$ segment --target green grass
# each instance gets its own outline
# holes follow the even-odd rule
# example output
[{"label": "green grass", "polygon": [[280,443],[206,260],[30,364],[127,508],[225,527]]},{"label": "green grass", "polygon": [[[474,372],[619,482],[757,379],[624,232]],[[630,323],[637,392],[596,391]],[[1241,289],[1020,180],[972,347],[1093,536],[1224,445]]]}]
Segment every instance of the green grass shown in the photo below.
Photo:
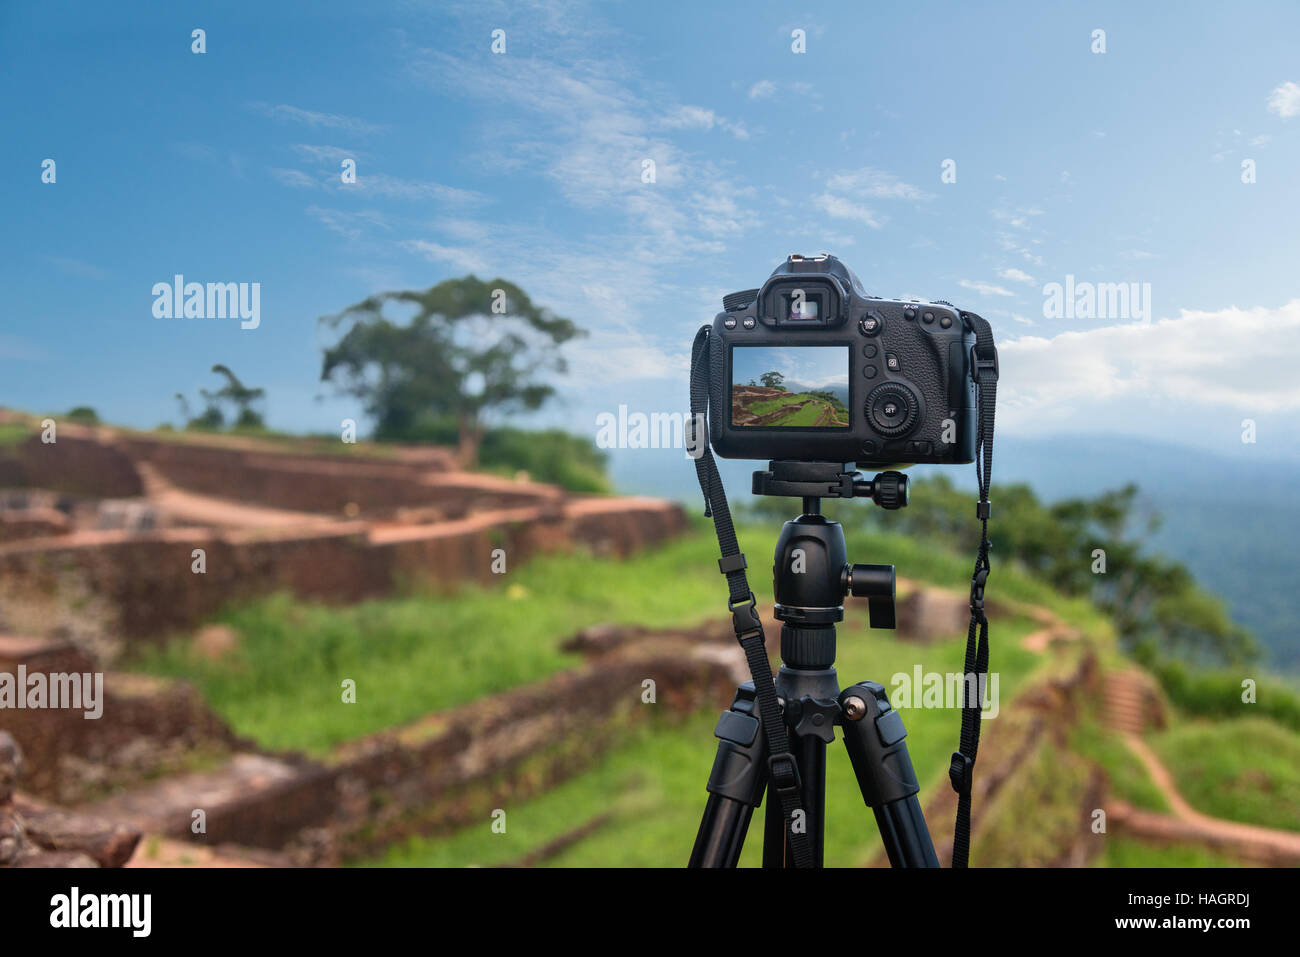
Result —
[{"label": "green grass", "polygon": [[34,433],[34,429],[26,423],[0,423],[0,448],[10,447],[19,445]]},{"label": "green grass", "polygon": [[1109,779],[1111,793],[1138,808],[1155,812],[1168,813],[1170,808],[1163,795],[1147,773],[1141,762],[1125,744],[1121,737],[1103,727],[1093,718],[1089,717],[1081,721],[1071,732],[1070,743],[1071,750],[1091,760],[1101,766]]},{"label": "green grass", "polygon": [[[336,743],[547,676],[578,661],[558,649],[561,642],[582,627],[600,622],[690,624],[717,613],[725,603],[711,542],[692,535],[622,562],[578,553],[547,555],[512,569],[498,588],[468,586],[451,595],[414,595],[336,607],[278,595],[226,610],[216,619],[241,635],[238,651],[217,663],[196,658],[182,640],[145,653],[134,665],[145,672],[189,678],[236,730],[267,747],[323,751]],[[342,680],[356,681],[356,704],[342,703]]]},{"label": "green grass", "polygon": [[1145,843],[1131,838],[1108,837],[1096,866],[1116,868],[1226,868],[1248,866],[1235,859],[1221,855],[1199,845],[1174,845],[1168,846]]},{"label": "green grass", "polygon": [[[184,640],[144,652],[132,665],[145,672],[190,679],[237,731],[264,746],[322,753],[337,743],[547,676],[578,661],[558,646],[581,627],[603,622],[686,625],[724,617],[725,594],[716,564],[716,542],[698,531],[623,561],[577,553],[543,555],[512,570],[497,587],[467,586],[450,595],[407,595],[339,607],[277,595],[225,610],[215,619],[240,633],[239,649],[216,663],[194,656]],[[905,572],[959,586],[967,572],[962,561],[899,539],[852,534],[853,557],[910,559]],[[842,672],[858,678],[911,670],[910,645],[873,660],[875,636],[841,641]],[[742,531],[742,544],[752,557],[771,553],[776,530]],[[995,669],[1003,669],[1023,655],[1007,633],[995,632]],[[947,671],[961,671],[961,646],[943,645]],[[757,557],[752,582],[761,595],[769,588]],[[342,681],[356,682],[356,704],[342,702]],[[1007,573],[1003,582],[1009,594],[1016,576]]]},{"label": "green grass", "polygon": [[1173,775],[1181,795],[1198,811],[1217,817],[1268,827],[1300,832],[1300,736],[1270,719],[1256,717],[1233,720],[1187,722],[1147,739]]},{"label": "green grass", "polygon": [[[543,863],[553,866],[681,866],[687,860],[707,795],[704,789],[717,744],[711,733],[719,712],[730,702],[721,700],[676,725],[659,717],[638,728],[588,770],[540,796],[508,807],[506,834],[492,833],[489,820],[446,836],[413,838],[368,863],[391,866],[489,866],[516,863],[550,842],[604,816],[609,816],[598,828]],[[916,645],[864,627],[846,627],[841,632],[837,667],[842,685],[869,678],[891,686],[894,674],[909,673],[918,661],[926,671],[960,671],[965,638],[957,636],[931,645]],[[827,866],[861,866],[879,852],[880,844],[872,812],[865,807],[840,737],[830,747],[827,775]],[[955,745],[960,722],[957,709],[905,709],[909,748],[923,788],[923,798],[947,786],[947,760]],[[999,648],[995,658],[1002,707],[1043,659],[1018,647],[1016,640],[1032,626],[1026,621],[998,622]],[[755,867],[760,861],[761,811],[752,826],[742,865]]]},{"label": "green grass", "polygon": [[760,416],[779,410],[786,406],[801,402],[806,403],[800,408],[795,410],[785,417],[768,425],[788,427],[816,425],[822,414],[828,409],[836,411],[831,404],[819,398],[810,397],[807,393],[798,393],[755,402],[749,407],[749,411]]},{"label": "green grass", "polygon": [[791,393],[771,398],[759,400],[750,404],[747,408],[756,415],[763,415],[777,410],[787,405],[801,401],[801,396]]},{"label": "green grass", "polygon": [[1051,740],[1043,740],[984,812],[990,824],[979,833],[972,850],[972,859],[982,866],[1006,867],[1021,866],[1048,866],[1058,862],[1066,850],[1081,840],[1094,840],[1082,801],[1087,792],[1092,771],[1087,761],[1067,751],[1060,751]]}]

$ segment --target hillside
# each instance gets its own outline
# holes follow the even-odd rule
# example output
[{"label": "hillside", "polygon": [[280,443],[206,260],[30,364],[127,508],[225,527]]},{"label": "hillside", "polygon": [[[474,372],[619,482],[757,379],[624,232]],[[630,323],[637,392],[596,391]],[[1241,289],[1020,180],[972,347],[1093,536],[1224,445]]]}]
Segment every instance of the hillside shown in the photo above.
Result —
[{"label": "hillside", "polygon": [[[1300,526],[1300,510],[1293,491],[1300,483],[1300,465],[1245,446],[1212,454],[1188,446],[1135,440],[1121,435],[1067,435],[1029,439],[999,435],[996,445],[994,476],[997,483],[1026,482],[1047,502],[1073,496],[1088,496],[1132,482],[1138,484],[1143,515],[1160,515],[1161,524],[1144,538],[1149,552],[1167,555],[1185,564],[1205,590],[1225,598],[1235,621],[1251,630],[1267,650],[1269,667],[1293,676],[1300,674],[1300,647],[1294,622],[1300,621],[1300,592],[1294,588],[1295,548],[1292,530]],[[610,470],[617,487],[629,493],[649,493],[651,489],[695,507],[700,495],[693,471],[676,450],[611,450]],[[735,497],[750,487],[750,472],[763,463],[731,460],[718,463],[724,482]],[[960,487],[974,488],[973,467],[916,466],[907,471],[914,476],[945,474]]]},{"label": "hillside", "polygon": [[[659,500],[578,495],[545,484],[462,472],[441,449],[382,447],[331,452],[320,443],[63,427],[53,445],[12,427],[0,457],[6,490],[0,515],[0,671],[105,672],[103,720],[85,722],[77,712],[0,712],[0,725],[23,749],[25,768],[14,803],[40,841],[74,817],[92,861],[202,865],[365,864],[681,866],[690,853],[715,745],[711,727],[746,673],[725,616],[710,529]],[[1263,684],[1259,708],[1242,707],[1235,684],[1197,674],[1173,691],[1119,652],[1111,622],[1086,598],[1070,598],[1004,559],[990,587],[997,714],[987,717],[980,758],[975,865],[1298,864],[1294,805],[1300,729]],[[846,527],[850,555],[899,567],[899,630],[871,631],[857,602],[848,603],[837,664],[842,684],[872,678],[898,694],[935,844],[946,859],[954,800],[945,773],[960,721],[950,702],[907,699],[912,676],[955,675],[962,667],[969,558],[942,543],[863,524]],[[828,773],[827,863],[846,866],[882,863],[877,836],[839,745],[832,745]],[[743,526],[742,545],[752,557],[772,551],[777,523]],[[761,602],[772,653],[777,649],[769,604]],[[206,831],[191,831],[193,808],[205,809]],[[757,827],[742,862],[757,862]]]},{"label": "hillside", "polygon": [[848,414],[842,402],[829,392],[797,391],[793,389],[735,385],[731,392],[731,420],[733,425],[748,427],[819,427],[830,428],[843,427],[848,424]]}]

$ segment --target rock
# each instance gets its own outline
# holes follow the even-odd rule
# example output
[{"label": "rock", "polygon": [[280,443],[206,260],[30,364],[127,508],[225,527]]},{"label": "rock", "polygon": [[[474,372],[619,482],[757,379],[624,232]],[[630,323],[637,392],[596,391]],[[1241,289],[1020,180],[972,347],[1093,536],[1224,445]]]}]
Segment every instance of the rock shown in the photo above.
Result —
[{"label": "rock", "polygon": [[897,627],[900,638],[926,642],[946,638],[965,633],[968,627],[970,614],[969,597],[935,588],[922,588],[918,587],[910,595],[897,601]]},{"label": "rock", "polygon": [[8,732],[0,731],[0,805],[7,803],[11,798],[18,779],[22,772],[22,753],[17,743]]},{"label": "rock", "polygon": [[83,853],[75,851],[48,851],[37,849],[33,849],[23,855],[14,866],[25,868],[94,868],[98,865],[92,858]]},{"label": "rock", "polygon": [[21,821],[11,809],[0,808],[0,866],[12,865],[19,858],[24,846],[24,832]]},{"label": "rock", "polygon": [[100,867],[122,867],[131,856],[141,837],[141,832],[95,818],[54,808],[34,805],[23,802],[19,809],[22,814],[22,825],[30,842],[48,851],[60,852],[73,851],[88,855]]},{"label": "rock", "polygon": [[192,648],[198,656],[210,661],[219,660],[229,655],[238,647],[240,639],[238,632],[228,626],[217,624],[202,627],[195,635],[192,641]]}]

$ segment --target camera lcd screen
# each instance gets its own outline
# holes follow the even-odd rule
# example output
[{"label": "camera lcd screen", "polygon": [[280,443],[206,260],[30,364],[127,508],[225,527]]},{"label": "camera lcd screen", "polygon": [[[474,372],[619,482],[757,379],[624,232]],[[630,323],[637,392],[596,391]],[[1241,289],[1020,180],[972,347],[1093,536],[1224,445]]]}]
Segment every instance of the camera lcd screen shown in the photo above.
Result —
[{"label": "camera lcd screen", "polygon": [[799,346],[795,347],[733,346],[731,356],[731,423],[732,427],[778,429],[783,428],[850,429],[849,400],[850,351],[848,346]]}]

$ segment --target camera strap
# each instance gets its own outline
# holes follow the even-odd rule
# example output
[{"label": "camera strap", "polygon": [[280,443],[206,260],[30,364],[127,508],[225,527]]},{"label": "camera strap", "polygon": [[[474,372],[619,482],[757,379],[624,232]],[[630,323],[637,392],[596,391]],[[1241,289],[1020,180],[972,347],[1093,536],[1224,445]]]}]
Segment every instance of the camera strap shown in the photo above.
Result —
[{"label": "camera strap", "polygon": [[996,389],[999,372],[997,352],[989,323],[974,313],[960,312],[961,318],[975,333],[976,343],[972,349],[972,366],[978,393],[978,419],[975,461],[979,495],[976,513],[981,523],[981,533],[970,589],[970,617],[964,663],[963,702],[959,749],[952,754],[949,771],[950,782],[958,798],[952,853],[952,868],[968,867],[970,845],[973,769],[978,749],[983,696],[987,683],[989,654],[987,618],[985,614],[985,586],[990,571],[988,530]]},{"label": "camera strap", "polygon": [[756,600],[745,573],[747,563],[739,547],[723,484],[709,442],[706,420],[709,395],[709,355],[711,328],[706,325],[698,331],[691,354],[690,417],[685,431],[688,447],[696,451],[695,467],[705,501],[705,515],[712,518],[721,553],[718,565],[727,580],[729,593],[728,606],[737,639],[745,655],[752,678],[768,754],[769,791],[779,800],[786,823],[786,838],[796,868],[810,868],[814,864],[808,834],[792,827],[802,803],[801,783],[797,763],[790,749],[784,721],[780,712],[763,629],[756,606]]}]

